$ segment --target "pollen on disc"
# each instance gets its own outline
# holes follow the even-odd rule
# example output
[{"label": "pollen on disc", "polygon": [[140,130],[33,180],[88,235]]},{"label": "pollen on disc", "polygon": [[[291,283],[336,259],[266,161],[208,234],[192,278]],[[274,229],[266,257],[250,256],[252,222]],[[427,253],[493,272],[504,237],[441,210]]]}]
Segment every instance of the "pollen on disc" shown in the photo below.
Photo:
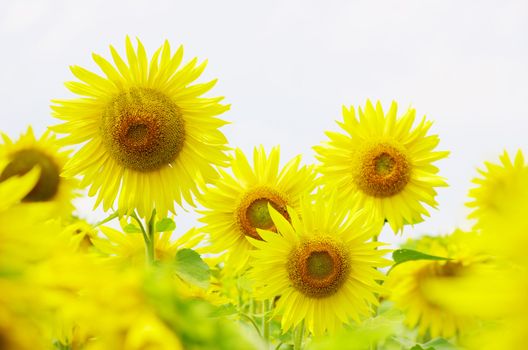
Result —
[{"label": "pollen on disc", "polygon": [[103,142],[114,159],[125,167],[138,171],[145,172],[156,170],[173,162],[181,151],[183,147],[186,135],[184,122],[180,108],[165,95],[153,89],[141,88],[133,88],[117,95],[108,105],[103,114],[101,129],[103,137]]}]

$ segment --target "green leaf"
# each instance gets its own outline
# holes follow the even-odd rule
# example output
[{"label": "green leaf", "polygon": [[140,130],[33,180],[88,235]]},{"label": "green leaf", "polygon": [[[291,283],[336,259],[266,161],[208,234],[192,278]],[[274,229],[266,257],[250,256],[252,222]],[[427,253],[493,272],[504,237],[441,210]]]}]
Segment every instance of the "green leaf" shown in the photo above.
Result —
[{"label": "green leaf", "polygon": [[436,338],[430,341],[421,345],[425,346],[423,347],[429,347],[435,350],[455,350],[458,348],[457,347],[450,343],[450,342],[443,338]]},{"label": "green leaf", "polygon": [[202,288],[207,288],[209,283],[210,271],[209,266],[203,261],[198,253],[191,249],[181,249],[176,253],[175,260],[175,267],[176,273],[180,278],[188,283],[198,286]]},{"label": "green leaf", "polygon": [[458,349],[452,344],[450,342],[443,338],[436,338],[432,340],[431,340],[426,343],[418,344],[414,345],[410,350],[454,350]]},{"label": "green leaf", "polygon": [[140,233],[142,232],[140,228],[139,227],[135,225],[130,223],[123,227],[123,231],[130,234],[133,233]]},{"label": "green leaf", "polygon": [[409,349],[412,350],[435,350],[435,348],[431,347],[425,348],[424,349],[421,345],[417,344],[411,348]]},{"label": "green leaf", "polygon": [[398,249],[393,252],[392,257],[396,265],[407,261],[420,260],[452,260],[448,258],[431,255],[426,254],[415,250],[407,249]]},{"label": "green leaf", "polygon": [[161,232],[174,231],[176,227],[176,225],[174,221],[172,219],[168,218],[163,218],[163,219],[157,222],[155,228],[156,232]]}]

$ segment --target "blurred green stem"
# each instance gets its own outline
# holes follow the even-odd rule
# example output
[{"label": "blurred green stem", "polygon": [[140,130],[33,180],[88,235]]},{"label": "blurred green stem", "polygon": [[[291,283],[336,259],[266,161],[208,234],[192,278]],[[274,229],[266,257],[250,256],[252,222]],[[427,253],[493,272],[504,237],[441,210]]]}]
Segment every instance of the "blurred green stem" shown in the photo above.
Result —
[{"label": "blurred green stem", "polygon": [[295,328],[293,336],[294,336],[294,350],[300,350],[303,348],[304,330],[304,320],[302,320],[300,324]]},{"label": "blurred green stem", "polygon": [[271,309],[270,304],[270,300],[267,299],[263,301],[263,306],[262,327],[262,332],[263,338],[266,343],[266,347],[268,347],[269,343],[270,333],[269,321],[270,322],[268,315]]},{"label": "blurred green stem", "polygon": [[246,319],[247,320],[252,324],[259,336],[262,336],[260,330],[260,329],[255,321],[251,316],[247,315],[244,313],[240,313],[239,316]]}]

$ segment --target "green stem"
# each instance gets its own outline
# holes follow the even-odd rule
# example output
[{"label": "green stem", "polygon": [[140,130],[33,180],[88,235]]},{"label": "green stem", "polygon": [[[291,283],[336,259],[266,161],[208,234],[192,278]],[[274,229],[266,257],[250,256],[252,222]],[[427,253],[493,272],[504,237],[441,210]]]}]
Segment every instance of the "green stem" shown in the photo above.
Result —
[{"label": "green stem", "polygon": [[246,318],[253,326],[257,332],[260,337],[261,335],[260,329],[257,324],[253,318],[243,313],[238,314],[242,317]]},{"label": "green stem", "polygon": [[240,278],[237,278],[236,281],[237,285],[238,297],[238,309],[244,311],[244,305],[243,294],[243,290],[240,284]]},{"label": "green stem", "polygon": [[[378,307],[377,305],[373,305],[374,317],[378,315]],[[374,235],[372,239],[373,242],[378,242],[379,235]],[[382,284],[382,281],[377,280],[378,283],[381,284]],[[376,297],[379,301],[379,295],[376,294]],[[378,248],[376,247],[373,249],[377,250]],[[372,350],[376,350],[377,346],[376,347]],[[376,269],[377,271],[377,268]]]},{"label": "green stem", "polygon": [[110,215],[104,219],[100,221],[95,224],[94,223],[94,227],[97,227],[110,221],[119,216],[119,214],[118,212],[114,212],[114,213]]},{"label": "green stem", "polygon": [[142,233],[146,249],[146,255],[148,258],[149,251],[148,246],[149,248],[150,241],[146,230],[141,220],[138,216],[136,212],[134,210],[131,215],[130,217],[134,219],[138,225]]},{"label": "green stem", "polygon": [[141,220],[135,211],[129,216],[135,220],[141,230],[145,243],[145,245],[149,244],[147,243],[149,239],[147,233],[143,224]]},{"label": "green stem", "polygon": [[148,265],[152,265],[155,260],[155,220],[156,210],[154,209],[145,228],[145,226],[135,211],[129,216],[135,220],[139,227],[142,233],[146,249],[146,260]]},{"label": "green stem", "polygon": [[301,321],[301,322],[296,328],[294,332],[294,350],[302,350],[303,346],[304,333],[304,320]]},{"label": "green stem", "polygon": [[270,336],[270,328],[268,315],[270,311],[270,302],[267,298],[263,303],[263,309],[262,326],[262,330],[263,338],[266,343],[266,347],[268,345]]},{"label": "green stem", "polygon": [[153,264],[156,258],[155,255],[155,229],[156,215],[156,211],[155,208],[152,212],[151,216],[147,224],[147,235],[148,241],[146,241],[147,262],[151,265]]}]

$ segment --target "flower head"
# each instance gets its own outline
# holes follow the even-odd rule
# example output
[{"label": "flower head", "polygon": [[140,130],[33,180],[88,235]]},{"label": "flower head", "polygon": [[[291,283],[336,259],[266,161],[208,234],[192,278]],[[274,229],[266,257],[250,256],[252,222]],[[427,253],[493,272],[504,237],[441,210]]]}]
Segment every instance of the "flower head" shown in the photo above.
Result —
[{"label": "flower head", "polygon": [[141,216],[146,217],[155,209],[162,217],[169,211],[174,211],[174,201],[182,205],[182,199],[193,205],[193,194],[218,175],[213,165],[223,166],[228,159],[224,152],[227,148],[225,136],[217,129],[227,123],[215,117],[228,110],[229,106],[219,104],[223,97],[211,98],[200,97],[215,85],[216,80],[206,83],[191,85],[205,69],[206,61],[198,65],[196,57],[181,68],[184,48],[180,47],[173,55],[168,41],[155,52],[150,61],[140,40],[135,49],[127,36],[126,63],[111,45],[110,49],[115,66],[99,55],[93,53],[93,58],[106,76],[98,75],[78,66],[71,67],[72,72],[82,82],[69,82],[65,85],[73,92],[83,97],[70,100],[55,100],[53,106],[54,116],[66,122],[52,127],[56,132],[68,134],[62,141],[67,144],[84,143],[66,166],[65,174],[70,176],[79,174],[83,176],[82,183],[90,186],[89,195],[97,195],[96,206],[102,203],[104,210],[109,210],[117,199],[118,211],[122,214],[137,210]]},{"label": "flower head", "polygon": [[467,331],[474,322],[475,317],[467,312],[458,310],[449,306],[446,295],[454,296],[457,289],[453,286],[457,286],[472,278],[487,259],[486,255],[478,251],[477,236],[472,233],[468,233],[457,230],[449,236],[441,237],[433,237],[425,236],[415,243],[418,249],[424,253],[449,259],[450,260],[422,260],[408,261],[397,265],[390,271],[385,284],[390,293],[389,299],[395,302],[396,306],[404,311],[406,315],[406,324],[412,328],[417,327],[419,334],[423,335],[428,332],[432,338],[440,336],[445,337],[453,337],[463,331]]},{"label": "flower head", "polygon": [[33,187],[21,200],[21,205],[27,207],[39,207],[42,212],[42,217],[46,219],[53,216],[70,217],[74,208],[71,202],[75,195],[75,191],[78,184],[75,179],[68,179],[59,175],[68,159],[69,152],[60,150],[54,135],[47,131],[38,139],[36,138],[31,127],[24,133],[15,143],[7,135],[2,134],[3,142],[0,146],[0,155],[6,163],[0,172],[0,184],[14,177],[24,175],[34,168],[38,168],[40,174],[37,181]]},{"label": "flower head", "polygon": [[371,306],[379,304],[375,295],[384,289],[376,282],[385,278],[376,268],[386,266],[388,261],[381,257],[388,251],[376,249],[384,243],[370,241],[373,236],[378,234],[380,226],[367,223],[363,213],[352,215],[343,203],[339,203],[334,195],[330,197],[319,193],[314,198],[306,197],[300,203],[300,217],[291,207],[288,211],[291,223],[272,207],[269,208],[272,219],[278,230],[278,234],[267,230],[257,230],[263,240],[248,238],[257,249],[252,254],[255,258],[250,261],[252,268],[250,273],[263,298],[280,297],[277,303],[276,312],[282,315],[282,328],[284,332],[304,320],[309,331],[317,336],[335,330],[352,319],[358,321],[372,313]]},{"label": "flower head", "polygon": [[276,232],[277,230],[268,209],[268,204],[288,219],[287,205],[298,210],[300,195],[311,192],[315,186],[314,182],[315,174],[311,167],[300,166],[300,156],[293,158],[283,168],[279,170],[280,152],[278,147],[273,149],[267,155],[263,147],[254,148],[252,168],[243,152],[237,148],[234,156],[231,160],[231,166],[234,176],[222,171],[220,178],[199,200],[206,209],[200,212],[204,215],[199,220],[207,225],[203,228],[211,237],[211,249],[218,252],[227,251],[228,255],[227,266],[238,272],[247,266],[251,244],[247,241],[246,236],[261,240],[258,230],[263,229]]},{"label": "flower head", "polygon": [[412,128],[415,118],[415,109],[409,109],[402,117],[397,118],[397,106],[394,102],[386,115],[378,101],[375,108],[369,100],[364,110],[359,107],[359,120],[353,107],[343,109],[344,122],[337,122],[346,133],[327,132],[330,140],[322,145],[314,147],[320,162],[319,171],[323,174],[322,182],[329,187],[336,187],[339,193],[360,207],[364,207],[378,221],[387,221],[395,232],[400,231],[404,224],[412,224],[420,222],[428,213],[423,204],[435,207],[436,186],[446,186],[445,182],[438,174],[438,169],[431,163],[447,156],[449,152],[433,151],[439,141],[436,135],[426,135],[433,122],[423,119],[416,127]]}]

